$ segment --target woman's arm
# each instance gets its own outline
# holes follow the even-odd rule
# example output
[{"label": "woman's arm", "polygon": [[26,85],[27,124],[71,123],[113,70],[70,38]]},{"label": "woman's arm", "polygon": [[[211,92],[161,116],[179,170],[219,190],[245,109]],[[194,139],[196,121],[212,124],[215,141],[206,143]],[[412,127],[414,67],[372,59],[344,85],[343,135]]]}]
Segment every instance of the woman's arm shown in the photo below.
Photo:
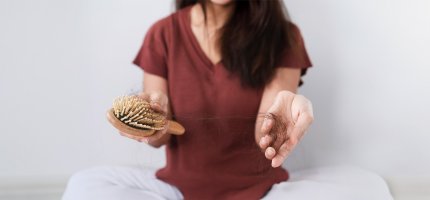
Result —
[{"label": "woman's arm", "polygon": [[[257,120],[255,130],[255,138],[257,143],[265,153],[266,158],[272,160],[272,167],[279,167],[295,147],[313,121],[312,103],[302,95],[296,95],[295,93],[297,89],[300,77],[300,69],[282,68],[277,69],[275,78],[265,88],[260,106],[259,113],[273,114],[266,117],[257,117]],[[273,115],[278,119],[274,119]]]}]

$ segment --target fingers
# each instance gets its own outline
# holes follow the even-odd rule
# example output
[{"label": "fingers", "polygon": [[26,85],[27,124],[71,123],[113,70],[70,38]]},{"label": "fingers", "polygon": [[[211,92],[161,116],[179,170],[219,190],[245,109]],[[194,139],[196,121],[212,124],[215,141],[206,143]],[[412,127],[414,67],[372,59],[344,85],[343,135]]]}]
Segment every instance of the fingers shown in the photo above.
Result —
[{"label": "fingers", "polygon": [[272,167],[276,168],[277,167],[281,166],[284,161],[295,147],[298,143],[298,139],[294,137],[290,137],[286,142],[282,144],[277,153],[273,158],[272,161]]},{"label": "fingers", "polygon": [[260,138],[259,144],[261,149],[265,149],[272,143],[273,139],[269,134],[274,124],[274,122],[273,118],[266,116],[262,124],[262,126],[260,130],[263,137]]},{"label": "fingers", "polygon": [[[159,92],[145,93],[147,92],[141,92],[138,96],[142,99],[150,103],[151,108],[156,112],[160,113],[165,116],[167,115],[168,111],[168,100],[167,96],[163,93]],[[168,129],[169,124],[167,122],[164,129],[159,131],[156,131],[153,135],[145,137],[137,136],[121,132],[119,133],[123,136],[137,141],[140,142],[150,143],[154,141],[158,140],[163,137],[166,133]]]},{"label": "fingers", "polygon": [[151,93],[149,97],[150,99],[151,108],[152,108],[158,112],[160,112],[166,114],[167,114],[167,107],[168,101],[167,96],[161,93]]},{"label": "fingers", "polygon": [[144,100],[148,102],[150,101],[150,95],[147,93],[142,92],[142,94],[141,92],[138,96]]},{"label": "fingers", "polygon": [[310,101],[301,95],[296,95],[293,93],[287,91],[283,91],[278,93],[272,105],[267,111],[277,117],[275,120],[271,120],[270,129],[266,129],[263,122],[261,130],[263,137],[259,140],[259,145],[264,151],[265,157],[270,160],[272,160],[272,167],[279,167],[295,147],[300,139],[301,139],[312,122],[313,118],[312,105]]},{"label": "fingers", "polygon": [[[265,154],[266,159],[272,159],[276,154],[280,147],[287,139],[289,131],[291,128],[288,127],[284,128],[278,128],[279,124],[275,125],[275,123],[285,123],[283,122],[275,121],[271,119],[266,122],[267,126],[263,125],[262,130],[263,133],[264,131],[264,135],[260,140],[259,145]],[[273,127],[273,126],[277,126],[278,127]]]},{"label": "fingers", "polygon": [[265,153],[266,158],[271,159],[272,161],[272,167],[276,168],[277,167],[281,166],[284,161],[295,147],[297,146],[298,142],[303,136],[313,121],[313,118],[309,113],[305,112],[298,115],[297,121],[292,127],[291,131],[287,132],[288,137],[282,145],[275,151],[275,155],[273,155],[273,152],[268,152],[268,148]]},{"label": "fingers", "polygon": [[[270,122],[270,129],[266,129],[264,122],[261,130],[263,136],[261,139],[259,144],[262,149],[266,149],[268,146],[272,146],[276,151],[287,138],[287,133],[293,123],[291,112],[291,105],[295,95],[294,93],[287,91],[282,91],[277,94],[274,100],[273,104],[269,108],[267,112],[269,117],[265,117],[265,122]],[[269,137],[265,136],[269,134]]]},{"label": "fingers", "polygon": [[[277,133],[274,134],[274,136],[270,136],[268,135],[262,138],[263,142],[265,140],[263,139],[269,140],[271,145],[267,146],[259,145],[265,147],[265,157],[268,159],[272,159],[277,155],[279,151],[281,151],[282,146],[288,139],[288,138],[290,135],[292,128],[290,128],[294,125],[289,125],[289,127],[281,132]],[[270,139],[265,139],[268,138]]]},{"label": "fingers", "polygon": [[146,138],[144,137],[140,137],[128,134],[121,132],[119,132],[120,134],[121,135],[128,138],[135,140],[139,142],[146,142]]},{"label": "fingers", "polygon": [[264,136],[263,136],[260,140],[259,144],[261,149],[263,149],[263,150],[268,148],[272,142],[273,141],[273,137],[269,136],[270,135],[266,135]]},{"label": "fingers", "polygon": [[167,113],[168,109],[168,99],[166,95],[162,93],[156,92],[150,93],[150,94],[142,92],[142,93],[139,94],[139,97],[150,103],[152,109],[153,109],[158,112],[165,114]]},{"label": "fingers", "polygon": [[294,126],[290,121],[281,119],[276,126],[276,128],[272,129],[273,133],[270,134],[273,135],[274,139],[272,146],[274,149],[278,151],[278,150],[281,146],[288,138],[291,132],[293,126]]},{"label": "fingers", "polygon": [[270,160],[271,159],[273,159],[276,154],[276,150],[272,147],[268,147],[265,151],[265,157]]},{"label": "fingers", "polygon": [[124,136],[131,139],[135,140],[139,142],[144,142],[148,144],[152,143],[151,142],[159,140],[163,135],[167,134],[167,131],[169,127],[169,123],[168,123],[164,126],[167,126],[162,130],[156,131],[155,133],[151,135],[146,137],[138,136],[133,135],[121,132],[120,131],[120,135]]},{"label": "fingers", "polygon": [[280,147],[277,153],[272,159],[272,167],[276,168],[277,167],[281,166],[284,161],[287,157],[289,153],[289,150],[287,142],[284,142]]},{"label": "fingers", "polygon": [[168,122],[165,126],[166,127],[162,130],[157,131],[152,135],[144,138],[148,139],[144,142],[149,143],[150,143],[158,140],[163,137],[163,135],[167,134],[167,131],[169,127],[169,126]]},{"label": "fingers", "polygon": [[144,142],[148,144],[149,144],[154,141],[159,140],[165,133],[166,135],[167,129],[162,129],[164,130],[157,131],[152,135],[145,137],[138,136],[127,134],[128,133],[119,132],[122,136],[135,140],[139,142]]}]

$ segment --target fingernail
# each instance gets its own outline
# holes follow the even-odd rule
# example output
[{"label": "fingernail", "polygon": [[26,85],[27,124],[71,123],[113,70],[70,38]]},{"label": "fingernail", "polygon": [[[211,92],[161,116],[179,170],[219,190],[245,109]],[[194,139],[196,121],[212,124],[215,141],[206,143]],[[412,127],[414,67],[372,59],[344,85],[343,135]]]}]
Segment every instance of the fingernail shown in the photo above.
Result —
[{"label": "fingernail", "polygon": [[268,125],[266,124],[269,124],[265,121],[264,121],[261,128],[263,132],[264,131],[267,130]]},{"label": "fingernail", "polygon": [[270,154],[274,156],[276,154],[276,150],[272,148],[271,148],[269,152]]},{"label": "fingernail", "polygon": [[144,142],[148,144],[149,142],[149,138],[144,138],[143,141]]},{"label": "fingernail", "polygon": [[266,142],[265,136],[264,138],[263,136],[260,140],[259,144],[261,145],[259,146],[264,146]]},{"label": "fingernail", "polygon": [[277,167],[276,164],[275,160],[273,159],[271,164],[273,168]]},{"label": "fingernail", "polygon": [[272,167],[276,168],[277,167],[281,166],[282,165],[282,161],[281,161],[278,159],[272,159]]},{"label": "fingernail", "polygon": [[269,147],[266,151],[266,157],[273,157],[275,153],[274,149],[270,148]]}]

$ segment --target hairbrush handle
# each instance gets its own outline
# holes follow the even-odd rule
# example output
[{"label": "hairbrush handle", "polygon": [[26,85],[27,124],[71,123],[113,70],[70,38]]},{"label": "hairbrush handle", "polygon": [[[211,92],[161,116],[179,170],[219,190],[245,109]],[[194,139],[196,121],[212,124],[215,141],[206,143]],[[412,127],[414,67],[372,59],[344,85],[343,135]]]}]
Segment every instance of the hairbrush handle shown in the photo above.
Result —
[{"label": "hairbrush handle", "polygon": [[185,132],[185,128],[179,123],[175,121],[171,120],[167,120],[168,126],[167,133],[169,133],[175,135],[183,135]]},{"label": "hairbrush handle", "polygon": [[[157,130],[147,129],[142,129],[136,128],[129,126],[118,119],[114,114],[113,109],[109,109],[107,113],[107,118],[110,123],[117,129],[121,132],[132,135],[142,137],[146,137],[151,135],[155,133],[156,131]],[[167,133],[175,135],[181,135],[185,133],[185,129],[182,125],[175,121],[171,120],[166,120],[168,124],[167,123],[168,130],[167,128]]]}]

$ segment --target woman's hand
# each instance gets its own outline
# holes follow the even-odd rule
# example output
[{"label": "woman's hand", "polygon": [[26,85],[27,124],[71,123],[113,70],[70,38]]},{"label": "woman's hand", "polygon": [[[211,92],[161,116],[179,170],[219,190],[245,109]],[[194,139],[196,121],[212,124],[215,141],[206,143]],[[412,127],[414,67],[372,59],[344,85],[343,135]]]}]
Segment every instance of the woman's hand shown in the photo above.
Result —
[{"label": "woman's hand", "polygon": [[[162,93],[156,92],[148,94],[149,93],[140,93],[139,96],[140,97],[150,103],[151,108],[158,112],[163,113],[167,118],[168,112],[168,99],[166,95]],[[136,136],[120,132],[121,135],[140,142],[144,142],[150,144],[151,146],[158,147],[166,143],[170,137],[170,134],[166,134],[169,124],[167,123],[165,128],[163,130],[157,131],[152,135],[151,136],[143,137]]]},{"label": "woman's hand", "polygon": [[273,103],[270,107],[262,124],[261,129],[262,136],[259,142],[260,147],[264,150],[266,158],[272,160],[272,167],[279,167],[295,147],[306,132],[313,121],[313,111],[311,102],[308,99],[301,95],[297,95],[291,92],[285,90],[278,93]]}]

